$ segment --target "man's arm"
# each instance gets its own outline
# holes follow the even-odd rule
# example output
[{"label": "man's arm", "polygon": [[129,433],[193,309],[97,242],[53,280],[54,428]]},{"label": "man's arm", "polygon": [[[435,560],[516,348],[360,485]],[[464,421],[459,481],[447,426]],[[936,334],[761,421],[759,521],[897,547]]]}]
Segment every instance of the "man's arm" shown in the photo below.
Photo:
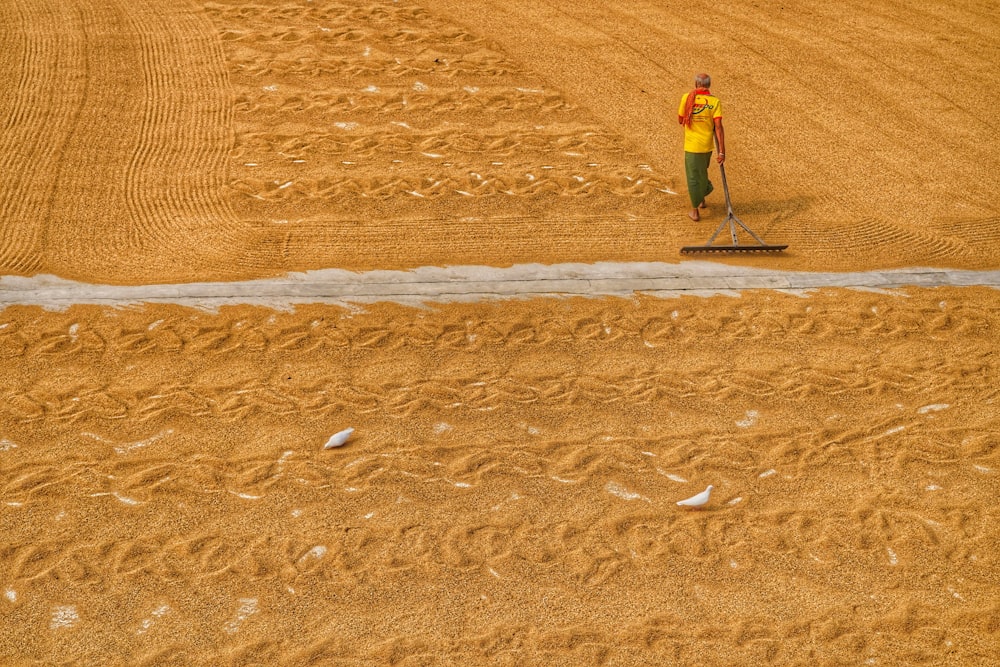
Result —
[{"label": "man's arm", "polygon": [[723,122],[722,118],[714,118],[715,128],[718,150],[717,162],[721,164],[725,161],[725,140]]}]

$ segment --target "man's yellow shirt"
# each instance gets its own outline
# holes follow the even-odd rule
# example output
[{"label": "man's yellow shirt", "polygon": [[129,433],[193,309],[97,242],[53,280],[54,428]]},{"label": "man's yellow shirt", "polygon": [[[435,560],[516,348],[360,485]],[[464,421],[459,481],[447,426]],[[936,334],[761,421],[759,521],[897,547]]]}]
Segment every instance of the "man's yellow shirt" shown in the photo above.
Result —
[{"label": "man's yellow shirt", "polygon": [[[721,101],[714,96],[698,94],[695,99],[691,128],[685,127],[684,151],[692,153],[711,153],[714,149],[714,130],[716,118],[722,118]],[[687,99],[691,92],[682,96],[678,112],[678,116],[683,116]]]}]

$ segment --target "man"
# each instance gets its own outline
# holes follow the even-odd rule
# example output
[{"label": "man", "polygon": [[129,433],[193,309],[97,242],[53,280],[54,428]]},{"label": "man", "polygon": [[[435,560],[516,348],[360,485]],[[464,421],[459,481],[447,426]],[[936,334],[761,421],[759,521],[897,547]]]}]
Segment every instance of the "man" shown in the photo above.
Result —
[{"label": "man", "polygon": [[679,124],[685,126],[685,167],[689,194],[693,209],[687,215],[694,221],[700,221],[699,208],[706,208],[705,197],[715,189],[708,178],[708,169],[714,146],[713,137],[717,135],[719,152],[717,160],[720,165],[725,161],[725,148],[721,104],[719,99],[710,94],[711,77],[705,73],[695,76],[695,89],[682,97],[678,113]]}]

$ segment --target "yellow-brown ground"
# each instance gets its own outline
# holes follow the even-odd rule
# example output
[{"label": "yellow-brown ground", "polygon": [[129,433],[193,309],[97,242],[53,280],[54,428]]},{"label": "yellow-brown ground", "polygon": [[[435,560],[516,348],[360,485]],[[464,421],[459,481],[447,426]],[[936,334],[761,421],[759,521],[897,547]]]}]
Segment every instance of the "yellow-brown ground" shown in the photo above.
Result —
[{"label": "yellow-brown ground", "polygon": [[723,213],[719,192],[704,223],[687,220],[677,103],[699,69],[711,73],[726,108],[728,166],[738,213],[769,240],[792,245],[786,257],[730,259],[789,269],[849,270],[927,265],[976,269],[997,267],[999,154],[994,148],[1000,113],[989,101],[1000,97],[1000,18],[987,1],[956,0],[946,3],[792,0],[780,3],[724,2],[693,22],[690,5],[676,1],[506,0],[502,2],[303,0],[288,2],[141,0],[9,0],[0,5],[1,116],[7,120],[0,142],[0,273],[49,273],[90,282],[134,284],[259,277],[315,268],[406,268],[426,265],[675,260],[680,246],[705,241]]},{"label": "yellow-brown ground", "polygon": [[[1000,664],[998,549],[998,292],[983,288],[939,288],[884,294],[831,290],[805,298],[766,291],[706,299],[556,299],[411,308],[380,303],[358,311],[311,305],[288,312],[236,306],[209,313],[172,306],[0,310],[0,664],[298,665],[881,664]],[[317,268],[384,269],[431,265],[673,260],[680,246],[703,241],[721,218],[718,195],[705,223],[687,221],[676,105],[697,70],[709,71],[726,106],[728,168],[738,212],[770,241],[792,244],[787,255],[726,260],[775,268],[836,271],[915,266],[996,269],[1000,227],[997,223],[1000,19],[988,1],[714,3],[703,21],[691,21],[691,5],[670,0],[605,3],[594,0],[198,2],[171,0],[6,0],[0,3],[0,276],[48,273],[88,282],[137,284],[243,279]],[[711,483],[717,488],[705,511],[685,511],[674,504]],[[350,425],[358,432],[342,450],[322,451],[327,436]]]},{"label": "yellow-brown ground", "polygon": [[[1000,311],[994,290],[938,288],[889,295],[833,290],[807,298],[764,292],[706,299],[551,300],[413,308],[377,304],[360,313],[316,305],[288,313],[238,306],[213,314],[164,305],[117,310],[77,306],[62,314],[12,306],[0,316],[0,435],[0,615],[0,660],[6,663],[163,664],[482,664],[539,665],[792,664],[995,664],[1000,629],[996,495],[1000,492],[997,339]],[[712,483],[716,490],[706,510],[690,512],[674,504]],[[343,449],[323,451],[326,436],[350,425],[358,432]]]}]

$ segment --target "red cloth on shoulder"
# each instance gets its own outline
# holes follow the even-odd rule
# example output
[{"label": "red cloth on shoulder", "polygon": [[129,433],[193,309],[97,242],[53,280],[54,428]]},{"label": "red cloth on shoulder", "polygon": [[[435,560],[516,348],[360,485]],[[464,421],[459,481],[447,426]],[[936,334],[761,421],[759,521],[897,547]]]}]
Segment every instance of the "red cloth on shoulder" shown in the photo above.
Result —
[{"label": "red cloth on shoulder", "polygon": [[685,105],[685,109],[683,117],[683,126],[690,128],[693,121],[693,112],[695,101],[697,95],[711,95],[710,90],[706,88],[697,88],[688,94]]}]

